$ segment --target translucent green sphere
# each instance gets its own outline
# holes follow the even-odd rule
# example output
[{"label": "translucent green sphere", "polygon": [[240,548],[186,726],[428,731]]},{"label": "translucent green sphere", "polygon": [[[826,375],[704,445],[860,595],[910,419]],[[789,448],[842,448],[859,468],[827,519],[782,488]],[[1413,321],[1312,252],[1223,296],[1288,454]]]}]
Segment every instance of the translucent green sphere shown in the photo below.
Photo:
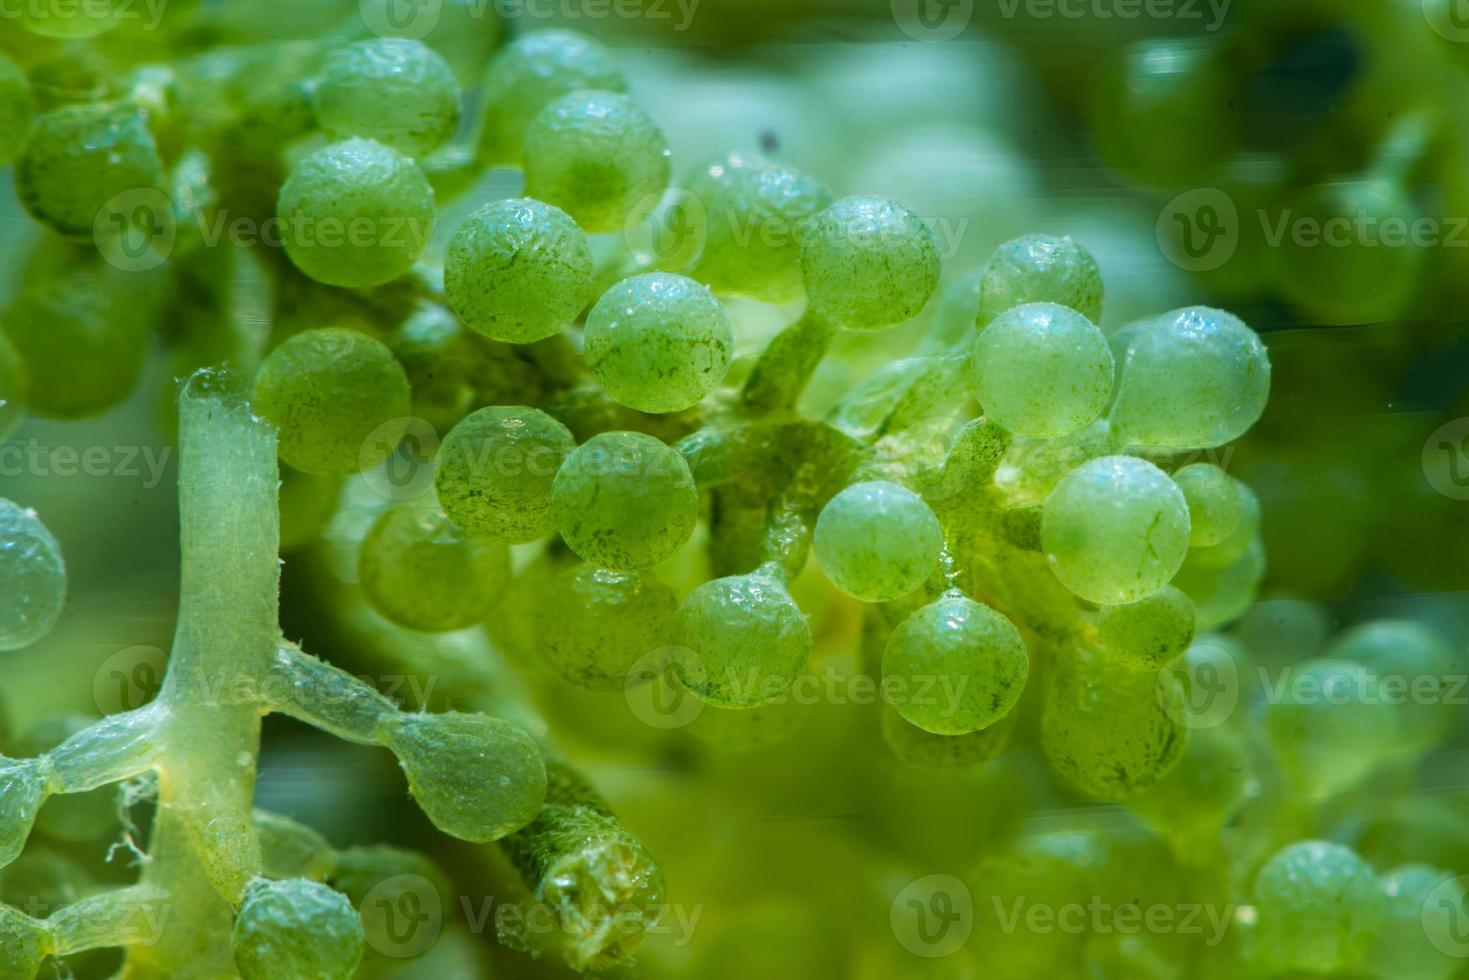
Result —
[{"label": "translucent green sphere", "polygon": [[395,447],[410,408],[410,391],[405,373],[384,344],[357,331],[341,328],[310,330],[288,339],[268,355],[259,367],[254,384],[254,409],[279,429],[280,458],[294,467],[313,474],[350,474],[383,460]]},{"label": "translucent green sphere", "polygon": [[960,736],[987,729],[1009,714],[1021,696],[1029,675],[1029,655],[1017,629],[1009,619],[989,607],[957,594],[950,594],[908,616],[892,633],[882,658],[883,698],[909,723],[936,735]]},{"label": "translucent green sphere", "polygon": [[573,32],[547,31],[526,34],[509,43],[496,55],[485,74],[482,87],[484,114],[480,153],[491,161],[514,164],[521,161],[523,137],[531,122],[549,102],[578,90],[626,91],[626,82],[604,45]]},{"label": "translucent green sphere", "polygon": [[99,221],[109,221],[108,208],[129,192],[160,191],[164,182],[164,168],[154,136],[143,111],[105,104],[66,105],[37,119],[27,147],[16,163],[15,183],[20,202],[33,217],[60,235],[91,238]]},{"label": "translucent green sphere", "polygon": [[1136,446],[1176,449],[1213,448],[1243,436],[1261,416],[1269,396],[1271,369],[1267,350],[1253,330],[1228,312],[1193,306],[1155,319],[1133,338],[1122,366],[1118,398],[1111,417],[1119,436]]},{"label": "translucent green sphere", "polygon": [[569,547],[587,562],[610,569],[635,570],[652,566],[671,556],[689,537],[698,518],[699,494],[683,456],[654,437],[632,432],[608,432],[593,437],[569,455],[554,479],[553,506],[557,527]]},{"label": "translucent green sphere", "polygon": [[572,219],[559,208],[530,199],[497,201],[475,212],[451,238],[445,258],[445,293],[451,307],[467,326],[493,339],[516,344],[530,343],[558,334],[576,320],[592,294],[593,261],[586,236]]},{"label": "translucent green sphere", "polygon": [[862,330],[881,329],[901,323],[918,315],[938,287],[942,261],[933,233],[917,214],[893,202],[875,198],[852,197],[838,201],[814,218],[803,237],[801,259],[804,283],[813,310],[837,326]]},{"label": "translucent green sphere", "polygon": [[317,120],[332,139],[359,137],[375,140],[412,157],[424,156],[453,136],[458,120],[461,93],[448,63],[434,50],[415,40],[379,38],[358,42],[336,50],[327,57],[315,89]]},{"label": "translucent green sphere", "polygon": [[678,412],[693,406],[716,388],[727,372],[733,352],[734,334],[730,318],[708,287],[685,277],[664,273],[651,273],[627,279],[607,290],[586,318],[584,348],[588,366],[602,388],[619,402],[644,413]]},{"label": "translucent green sphere", "polygon": [[1189,507],[1191,526],[1191,544],[1195,547],[1212,547],[1221,544],[1237,531],[1245,517],[1245,503],[1238,488],[1239,484],[1216,465],[1208,463],[1196,463],[1184,467],[1173,474],[1174,481],[1183,492]]},{"label": "translucent green sphere", "polygon": [[412,501],[384,510],[363,541],[359,557],[359,578],[369,602],[385,617],[401,626],[426,632],[444,632],[466,628],[483,621],[510,580],[510,558],[505,544],[469,537],[436,508]]},{"label": "translucent green sphere", "polygon": [[546,105],[527,130],[523,149],[527,195],[562,208],[590,233],[622,230],[628,220],[652,209],[670,180],[670,156],[666,139],[654,120],[627,96],[613,92],[580,91],[572,93]]},{"label": "translucent green sphere", "polygon": [[346,980],[353,975],[364,953],[365,941],[361,919],[346,896],[318,882],[301,879],[274,881],[259,879],[250,888],[236,918],[230,940],[235,964],[244,980],[299,980],[305,976],[321,980]]},{"label": "translucent green sphere", "polygon": [[644,656],[672,642],[674,616],[678,603],[672,591],[650,572],[618,572],[585,564],[565,571],[555,579],[538,611],[546,661],[565,679],[580,686],[600,690],[621,690],[627,685],[629,673]]},{"label": "translucent green sphere", "polygon": [[818,517],[813,539],[816,557],[828,579],[845,593],[865,602],[888,602],[916,591],[936,571],[944,543],[942,528],[932,510],[920,497],[900,485],[881,480],[850,486],[831,499]]},{"label": "translucent green sphere", "polygon": [[435,218],[435,196],[428,180],[411,159],[376,141],[355,138],[317,150],[296,164],[281,189],[276,207],[285,248],[293,263],[310,278],[329,285],[358,288],[382,285],[406,274],[428,245]]},{"label": "translucent green sphere", "polygon": [[1056,486],[1044,506],[1042,541],[1052,569],[1066,587],[1086,600],[1105,605],[1119,605],[1138,601],[1160,590],[1178,571],[1188,553],[1190,529],[1187,503],[1181,491],[1162,470],[1147,461],[1127,456],[1111,456],[1089,461],[1065,476]]},{"label": "translucent green sphere", "polygon": [[674,664],[682,683],[706,702],[726,708],[750,708],[786,697],[810,656],[812,639],[808,622],[780,579],[763,570],[752,574],[715,579],[696,588],[682,602],[677,615],[677,641],[686,651]]},{"label": "translucent green sphere", "polygon": [[1089,252],[1069,238],[1040,235],[1030,235],[1002,244],[984,267],[980,287],[979,325],[986,325],[1005,312],[1031,303],[1052,303],[1070,308],[1093,323],[1098,322],[1102,314],[1103,284],[1100,268]]},{"label": "translucent green sphere", "polygon": [[1358,962],[1372,947],[1385,918],[1385,904],[1372,869],[1355,852],[1340,844],[1310,839],[1285,846],[1266,862],[1255,879],[1253,893],[1258,925],[1257,941],[1263,958],[1280,969],[1297,969],[1315,972],[1344,971]]},{"label": "translucent green sphere", "polygon": [[51,632],[64,606],[67,587],[67,574],[59,544],[34,511],[8,500],[0,499],[0,650],[14,650],[28,646]]},{"label": "translucent green sphere", "polygon": [[975,392],[987,416],[1012,433],[1026,437],[1048,439],[1075,433],[1098,418],[1106,406],[1113,386],[1114,361],[1106,338],[1091,321],[1071,308],[1051,303],[1037,303],[1014,307],[1000,314],[975,339],[971,357]]},{"label": "translucent green sphere", "polygon": [[453,522],[475,537],[503,540],[512,543],[527,543],[554,534],[553,491],[556,475],[568,455],[577,447],[574,438],[564,425],[539,410],[520,407],[490,407],[468,415],[445,437],[435,461],[435,482],[441,504]]},{"label": "translucent green sphere", "polygon": [[1187,651],[1195,636],[1195,608],[1188,596],[1175,587],[1166,586],[1152,595],[1133,603],[1102,607],[1097,616],[1097,627],[1100,640],[1109,654],[1138,668],[1157,669],[1167,665]]}]

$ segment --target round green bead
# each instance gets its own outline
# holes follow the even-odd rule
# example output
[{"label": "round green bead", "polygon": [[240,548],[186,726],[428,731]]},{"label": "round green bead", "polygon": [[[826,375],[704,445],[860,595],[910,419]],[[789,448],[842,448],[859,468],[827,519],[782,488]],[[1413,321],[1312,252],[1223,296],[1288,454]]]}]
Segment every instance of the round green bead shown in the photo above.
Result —
[{"label": "round green bead", "polygon": [[1135,602],[1160,590],[1178,572],[1188,553],[1190,527],[1187,504],[1179,488],[1155,465],[1130,456],[1108,456],[1088,462],[1061,479],[1044,505],[1042,539],[1051,567],[1063,584],[1080,597],[1099,604],[1118,605]]},{"label": "round green bead", "polygon": [[[1463,880],[1452,873],[1421,864],[1399,866],[1378,877],[1378,887],[1384,899],[1384,919],[1376,943],[1363,964],[1373,976],[1398,980],[1451,980],[1462,972],[1463,958],[1457,954],[1462,948],[1461,918],[1466,907]],[[1445,942],[1448,948],[1440,948],[1434,941]]]},{"label": "round green bead", "polygon": [[34,511],[8,500],[0,499],[0,650],[20,649],[37,641],[51,632],[64,606],[67,586],[67,573],[59,544]]},{"label": "round green bead", "polygon": [[1186,652],[1193,640],[1196,630],[1194,605],[1187,595],[1173,586],[1166,586],[1156,593],[1134,603],[1103,607],[1097,615],[1098,636],[1108,653],[1139,668],[1157,669],[1167,665]]},{"label": "round green bead", "polygon": [[358,42],[333,51],[326,60],[315,89],[317,118],[322,128],[334,139],[357,137],[370,138],[410,156],[422,157],[452,137],[458,122],[460,95],[455,78],[446,61],[434,50],[415,40],[381,38]]},{"label": "round green bead", "polygon": [[652,118],[627,96],[614,92],[576,91],[546,105],[527,130],[523,147],[527,195],[562,208],[590,233],[622,230],[629,219],[652,209],[669,183],[670,155],[664,135]]},{"label": "round green bead", "polygon": [[445,293],[451,307],[466,325],[491,338],[509,343],[526,344],[556,335],[574,322],[591,296],[593,261],[586,236],[572,219],[559,208],[530,199],[496,201],[473,214],[451,238],[445,258]]},{"label": "round green bead", "polygon": [[1257,942],[1262,956],[1279,969],[1297,969],[1312,972],[1337,972],[1354,966],[1372,947],[1385,919],[1386,908],[1372,869],[1348,847],[1325,841],[1309,840],[1287,845],[1266,862],[1255,879],[1253,894],[1258,923]]},{"label": "round green bead", "polygon": [[260,365],[254,384],[255,411],[279,428],[280,457],[296,469],[315,474],[352,474],[377,463],[391,452],[397,440],[390,431],[379,445],[368,445],[368,439],[385,426],[405,425],[410,406],[410,391],[405,373],[386,346],[365,334],[343,328],[324,328],[300,333],[278,346]]},{"label": "round green bead", "polygon": [[625,91],[628,85],[604,46],[582,35],[561,31],[529,33],[509,43],[491,62],[481,87],[484,110],[481,153],[492,161],[515,164],[521,161],[525,131],[544,107],[556,99],[578,90]]},{"label": "round green bead", "polygon": [[462,419],[442,442],[435,464],[435,481],[441,503],[451,520],[475,537],[499,539],[518,544],[535,541],[556,532],[552,495],[558,470],[577,446],[569,429],[540,410],[518,407],[487,407]]},{"label": "round green bead", "polygon": [[1245,516],[1245,503],[1238,489],[1238,484],[1216,465],[1207,463],[1196,463],[1182,468],[1173,474],[1173,479],[1183,493],[1189,507],[1191,527],[1190,544],[1195,547],[1211,547],[1221,544],[1238,529]]},{"label": "round green bead", "polygon": [[594,436],[568,456],[554,479],[553,504],[556,525],[569,547],[584,560],[608,569],[633,570],[652,566],[671,556],[688,539],[698,518],[699,494],[683,456],[654,437],[632,432],[610,432]]},{"label": "round green bead", "polygon": [[1360,625],[1344,633],[1327,651],[1327,657],[1362,663],[1382,684],[1385,698],[1397,707],[1399,742],[1408,751],[1423,751],[1443,741],[1459,723],[1459,705],[1450,692],[1465,673],[1465,656],[1455,654],[1448,643],[1426,625],[1408,620],[1383,620]]},{"label": "round green bead", "polygon": [[236,918],[229,942],[236,966],[244,980],[345,980],[353,976],[364,954],[365,940],[360,917],[346,896],[318,882],[301,879],[266,881],[262,879],[252,884]]},{"label": "round green bead", "polygon": [[827,578],[840,590],[864,602],[888,602],[916,591],[936,571],[944,544],[942,528],[932,510],[920,497],[898,484],[876,480],[847,487],[829,501],[817,520],[813,541],[816,557]]},{"label": "round green bead", "polygon": [[729,369],[735,336],[730,318],[708,287],[687,278],[665,273],[651,273],[627,279],[607,290],[586,318],[584,349],[590,371],[607,393],[619,402],[638,411],[653,413],[677,412],[692,407],[717,387]]},{"label": "round green bead", "polygon": [[779,700],[786,695],[803,669],[811,651],[812,638],[807,620],[779,579],[763,572],[717,579],[696,587],[678,609],[676,635],[685,655],[675,661],[675,669],[683,684],[705,701],[724,708],[750,708]]},{"label": "round green bead", "polygon": [[628,682],[629,673],[642,657],[666,645],[672,640],[673,622],[678,603],[671,590],[649,572],[618,572],[584,564],[557,575],[539,609],[540,628],[546,661],[566,680],[583,687],[602,690],[622,690]]},{"label": "round green bead", "polygon": [[882,661],[884,696],[907,722],[936,735],[960,736],[980,731],[997,723],[1012,710],[1022,694],[1029,675],[1029,655],[1017,629],[1009,619],[989,607],[957,594],[949,594],[911,614],[895,629],[886,646]]},{"label": "round green bead", "polygon": [[1049,439],[1076,433],[1098,418],[1106,407],[1113,385],[1114,365],[1107,339],[1089,319],[1072,309],[1052,303],[1033,303],[1012,308],[1002,313],[976,336],[971,356],[975,391],[987,416],[1006,429],[1023,437]]},{"label": "round green bead", "polygon": [[276,207],[286,251],[294,264],[310,278],[329,285],[356,288],[379,286],[406,274],[427,246],[435,219],[435,198],[428,180],[411,159],[376,141],[355,138],[325,147],[304,158],[294,167],[281,188]]},{"label": "round green bead", "polygon": [[1358,784],[1394,754],[1401,738],[1399,708],[1384,700],[1379,678],[1368,666],[1352,660],[1316,659],[1300,663],[1281,676],[1279,692],[1272,692],[1263,714],[1264,727],[1278,755],[1282,769],[1300,792],[1309,797],[1320,797],[1344,791]]},{"label": "round green bead", "polygon": [[510,556],[504,544],[469,537],[440,512],[415,501],[394,506],[381,514],[362,543],[359,559],[359,577],[368,600],[386,618],[406,628],[429,632],[444,632],[467,628],[483,621],[510,580]]},{"label": "round green bead", "polygon": [[942,261],[932,232],[919,216],[896,203],[876,198],[853,197],[837,201],[813,220],[802,241],[801,261],[803,278],[812,309],[835,325],[849,329],[874,330],[896,325],[917,316],[938,287]]},{"label": "round green bead", "polygon": [[166,178],[158,147],[143,111],[105,104],[65,105],[38,118],[25,150],[16,163],[16,191],[23,206],[37,220],[59,234],[74,237],[92,237],[100,221],[112,217],[105,213],[111,201],[128,192],[160,191]]},{"label": "round green bead", "polygon": [[1002,314],[1017,307],[1035,303],[1051,303],[1070,308],[1093,323],[1098,322],[1102,314],[1103,282],[1099,267],[1089,252],[1068,237],[1030,235],[1004,243],[986,263],[981,277],[978,322],[983,327]]}]

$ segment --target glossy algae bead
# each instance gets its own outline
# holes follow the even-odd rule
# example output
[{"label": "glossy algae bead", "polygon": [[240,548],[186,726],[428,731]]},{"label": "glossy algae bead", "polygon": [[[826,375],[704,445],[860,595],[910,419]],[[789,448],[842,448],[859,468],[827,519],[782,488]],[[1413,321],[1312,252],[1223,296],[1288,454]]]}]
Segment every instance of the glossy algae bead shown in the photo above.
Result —
[{"label": "glossy algae bead", "polygon": [[1228,539],[1240,526],[1245,517],[1245,504],[1237,483],[1216,465],[1208,463],[1196,463],[1181,468],[1172,475],[1188,503],[1191,526],[1190,544],[1194,547],[1214,547]]},{"label": "glossy algae bead", "polygon": [[482,88],[484,111],[481,152],[489,159],[504,163],[519,163],[524,135],[531,122],[549,102],[578,90],[625,91],[628,84],[606,48],[594,40],[572,32],[548,31],[527,34],[507,44],[494,58],[484,76]]},{"label": "glossy algae bead", "polygon": [[390,435],[378,446],[367,446],[368,438],[383,427],[403,422],[410,409],[410,391],[405,373],[386,346],[365,334],[343,328],[325,328],[298,333],[273,350],[261,364],[254,383],[254,409],[280,429],[280,457],[293,467],[312,474],[350,474],[378,462],[393,450],[397,440]]},{"label": "glossy algae bead", "polygon": [[683,649],[673,665],[682,684],[705,701],[723,708],[750,708],[780,699],[787,694],[810,656],[812,639],[808,622],[785,586],[769,569],[765,567],[751,574],[719,578],[699,586],[685,598],[677,613],[676,640]]},{"label": "glossy algae bead", "polygon": [[481,843],[500,839],[529,823],[542,808],[546,791],[546,771],[542,755],[530,736],[510,723],[480,714],[446,713],[400,713],[383,725],[382,742],[400,758],[413,796],[438,829],[462,840]]},{"label": "glossy algae bead", "polygon": [[926,502],[906,488],[890,482],[876,481],[849,486],[829,501],[817,520],[813,541],[816,557],[827,578],[843,592],[865,602],[888,602],[918,590],[937,568],[944,543],[942,528]]},{"label": "glossy algae bead", "polygon": [[902,323],[918,315],[938,287],[942,261],[933,233],[918,215],[896,203],[878,198],[850,197],[838,201],[815,217],[803,237],[801,259],[803,278],[812,310],[832,323],[849,329],[876,330]]},{"label": "glossy algae bead", "polygon": [[796,169],[737,154],[709,163],[689,184],[686,191],[696,202],[685,206],[686,214],[703,226],[703,248],[691,275],[718,292],[747,295],[770,302],[785,302],[799,298],[804,292],[800,266],[801,240],[811,222],[834,201],[826,184]]},{"label": "glossy algae bead", "polygon": [[104,104],[67,105],[39,117],[25,150],[16,163],[16,191],[23,206],[36,219],[60,235],[90,238],[109,203],[128,192],[159,191],[164,183],[164,170],[158,147],[143,111]]},{"label": "glossy algae bead", "polygon": [[896,758],[907,765],[924,768],[951,769],[974,768],[999,757],[1008,746],[1018,714],[1013,711],[987,728],[964,735],[952,736],[934,734],[910,723],[892,705],[884,705],[882,713],[881,727],[884,740]]},{"label": "glossy algae bead", "polygon": [[404,627],[427,632],[443,632],[466,628],[482,621],[511,579],[508,549],[501,543],[469,537],[437,509],[412,501],[385,509],[362,542],[359,558],[359,577],[368,600],[383,616]]},{"label": "glossy algae bead", "polygon": [[381,285],[405,275],[427,246],[435,219],[435,198],[428,180],[411,159],[376,141],[355,138],[321,148],[296,164],[281,187],[276,207],[285,248],[293,263],[310,278],[329,285],[361,289]]},{"label": "glossy algae bead", "polygon": [[494,202],[475,212],[452,236],[445,258],[445,294],[452,309],[467,326],[493,339],[522,345],[556,335],[574,322],[589,300],[592,289],[593,260],[586,236],[571,217],[557,207],[527,198]]},{"label": "glossy algae bead", "polygon": [[1381,620],[1356,626],[1340,636],[1327,650],[1326,657],[1354,662],[1365,666],[1384,686],[1384,692],[1397,707],[1399,742],[1404,749],[1415,751],[1430,748],[1448,736],[1457,724],[1459,707],[1451,692],[1465,672],[1464,654],[1457,655],[1439,635],[1423,624],[1406,620]]},{"label": "glossy algae bead", "polygon": [[1385,917],[1386,908],[1372,869],[1354,852],[1341,844],[1309,839],[1286,846],[1269,859],[1259,870],[1252,888],[1258,923],[1257,941],[1263,958],[1278,968],[1335,973],[1355,965],[1372,948]]},{"label": "glossy algae bead", "polygon": [[1006,310],[975,337],[971,356],[975,392],[987,416],[1014,434],[1031,438],[1052,439],[1079,431],[1097,419],[1105,409],[1113,384],[1114,365],[1107,339],[1093,323],[1075,310],[1052,303],[1033,303]]},{"label": "glossy algae bead", "polygon": [[1179,722],[1185,711],[1182,688],[1174,676],[1117,664],[1080,650],[1075,657],[1057,663],[1047,696],[1041,726],[1041,747],[1054,769],[1074,788],[1099,800],[1122,801],[1154,785],[1170,773],[1184,755],[1189,731]]},{"label": "glossy algae bead", "polygon": [[1108,456],[1088,462],[1061,479],[1045,503],[1042,530],[1043,545],[1054,573],[1068,589],[1085,599],[1100,604],[1115,605],[1134,602],[1158,591],[1177,573],[1187,555],[1190,529],[1187,505],[1182,493],[1161,469],[1143,460],[1127,456]]},{"label": "glossy algae bead", "polygon": [[1186,594],[1171,586],[1166,586],[1152,595],[1133,603],[1101,607],[1096,620],[1099,637],[1107,653],[1138,668],[1160,668],[1170,663],[1186,652],[1193,640],[1196,631],[1194,606]]},{"label": "glossy algae bead", "polygon": [[896,628],[889,639],[882,660],[884,697],[907,722],[936,735],[963,736],[989,727],[1008,715],[1020,698],[1029,676],[1029,656],[1015,624],[995,610],[952,592],[912,613]]},{"label": "glossy algae bead", "polygon": [[334,139],[361,137],[375,140],[412,157],[422,157],[451,138],[459,121],[460,93],[453,73],[440,54],[416,40],[378,38],[340,47],[328,55],[314,90],[317,118],[322,128]]},{"label": "glossy algae bead", "polygon": [[245,980],[346,980],[354,974],[364,952],[365,942],[361,919],[346,896],[318,882],[301,879],[275,881],[258,880],[249,887],[229,938],[235,963]]},{"label": "glossy algae bead", "polygon": [[691,279],[667,273],[651,273],[623,280],[605,293],[587,316],[584,347],[589,369],[603,389],[617,401],[639,411],[651,413],[677,412],[692,407],[717,387],[728,370],[734,347],[734,334],[730,318],[708,287]]},{"label": "glossy algae bead", "polygon": [[1069,238],[1040,235],[1030,235],[1010,241],[1000,246],[984,267],[979,286],[978,323],[983,327],[1005,312],[1030,303],[1052,303],[1067,307],[1096,324],[1102,316],[1103,282],[1098,264],[1088,251]]},{"label": "glossy algae bead", "polygon": [[1380,677],[1365,664],[1352,660],[1318,659],[1304,662],[1280,676],[1278,691],[1272,692],[1264,708],[1264,727],[1280,759],[1281,767],[1301,793],[1313,798],[1341,792],[1358,784],[1395,752],[1401,739],[1399,709],[1384,698]]},{"label": "glossy algae bead", "polygon": [[30,645],[50,633],[64,607],[67,585],[67,573],[59,544],[34,511],[8,500],[0,499],[0,650],[15,650]]},{"label": "glossy algae bead", "polygon": [[24,71],[10,59],[0,54],[0,166],[7,165],[14,161],[24,149],[34,126],[36,111],[35,99],[28,79]]},{"label": "glossy algae bead", "polygon": [[1271,370],[1268,352],[1254,331],[1232,314],[1203,307],[1190,307],[1159,317],[1133,337],[1122,367],[1117,400],[1111,418],[1120,436],[1132,445],[1173,449],[1213,448],[1229,442],[1245,434],[1262,415],[1269,395]]},{"label": "glossy algae bead", "polygon": [[538,540],[556,532],[552,495],[556,474],[577,445],[571,433],[560,422],[539,410],[521,407],[489,407],[468,415],[445,437],[435,461],[435,482],[441,505],[452,520],[471,535],[519,544]]},{"label": "glossy algae bead", "polygon": [[1459,930],[1466,907],[1462,880],[1451,873],[1419,863],[1397,867],[1378,877],[1378,887],[1384,898],[1384,920],[1375,945],[1363,964],[1374,976],[1402,980],[1450,980],[1461,972],[1463,958],[1453,954],[1461,949],[1457,940],[1463,934]]},{"label": "glossy algae bead", "polygon": [[622,230],[629,219],[651,210],[670,181],[670,157],[666,138],[652,118],[627,96],[614,92],[578,91],[551,102],[536,117],[525,134],[524,157],[527,195],[562,208],[590,233]]},{"label": "glossy algae bead", "polygon": [[557,527],[570,548],[585,561],[607,568],[631,570],[652,566],[671,556],[689,538],[698,517],[699,494],[683,456],[652,436],[627,431],[597,434],[570,454],[554,478],[553,507]]},{"label": "glossy algae bead", "polygon": [[673,622],[678,603],[671,590],[648,571],[618,572],[584,564],[564,571],[553,581],[538,610],[545,660],[565,679],[584,688],[619,691],[627,685],[630,671],[644,656],[671,643]]},{"label": "glossy algae bead", "polygon": [[1249,747],[1242,736],[1229,725],[1192,730],[1182,760],[1172,771],[1149,789],[1129,801],[1129,807],[1151,826],[1169,835],[1178,843],[1192,846],[1209,844],[1246,800],[1253,785]]}]

